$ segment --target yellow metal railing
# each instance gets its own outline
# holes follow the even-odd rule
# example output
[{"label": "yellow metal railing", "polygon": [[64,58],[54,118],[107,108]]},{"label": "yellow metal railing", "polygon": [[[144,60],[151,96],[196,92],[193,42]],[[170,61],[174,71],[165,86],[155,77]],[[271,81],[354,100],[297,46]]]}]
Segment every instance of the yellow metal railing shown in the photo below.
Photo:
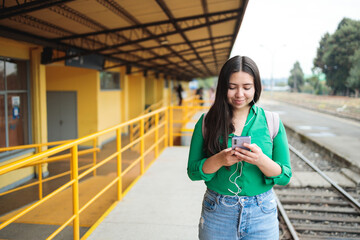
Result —
[{"label": "yellow metal railing", "polygon": [[186,128],[187,123],[194,121],[192,118],[197,112],[202,111],[209,109],[210,105],[210,101],[200,100],[199,101],[198,96],[193,96],[184,100],[182,106],[169,106],[169,121],[170,119],[169,128],[169,146],[174,146],[174,139],[184,136],[191,136],[193,129]]},{"label": "yellow metal railing", "polygon": [[[209,106],[202,106],[206,101],[198,100],[195,96],[184,100],[183,106],[175,106],[163,107],[126,122],[96,133],[74,140],[62,142],[13,147],[11,149],[37,148],[39,152],[34,155],[0,167],[0,175],[5,174],[18,169],[30,166],[37,166],[39,179],[35,182],[13,189],[1,194],[0,196],[24,189],[35,185],[39,185],[39,199],[35,202],[25,207],[12,216],[0,223],[0,230],[19,219],[21,217],[53,198],[71,186],[72,191],[71,195],[72,203],[72,214],[59,228],[50,235],[47,239],[52,239],[58,234],[67,226],[73,224],[73,239],[80,239],[80,214],[90,207],[93,203],[107,192],[112,187],[116,187],[116,200],[106,211],[110,211],[122,198],[145,172],[159,155],[168,145],[173,146],[174,138],[187,134],[182,131],[187,122],[191,121],[192,117],[197,111],[207,109]],[[79,182],[91,174],[96,177],[96,170],[112,161],[116,163],[116,174],[112,180],[89,200],[86,202],[81,203],[79,193]],[[67,159],[70,163],[70,170],[42,180],[41,165],[45,163],[53,163],[53,162]],[[102,160],[97,159],[100,149],[97,148],[97,139],[102,136],[113,132],[116,136],[116,146],[114,151],[109,154]],[[48,194],[44,194],[42,188],[43,183],[62,177],[68,175],[71,179]],[[139,125],[139,135],[128,144],[124,146],[121,135],[124,129],[128,129],[135,125]],[[132,149],[138,149],[138,155],[123,170],[123,154]],[[133,180],[129,184],[125,186],[124,182],[125,176],[137,166],[140,170],[140,174]],[[92,154],[91,158],[92,163],[79,166],[79,157],[88,155]],[[81,239],[86,239],[97,226],[103,217],[99,218]],[[94,142],[92,149],[78,150],[80,145],[90,141]],[[45,146],[56,145],[54,144],[62,144],[44,151],[40,151]],[[146,122],[150,119],[155,119],[151,126],[146,129]],[[144,160],[149,155],[150,159]],[[174,125],[180,126],[174,128]]]},{"label": "yellow metal railing", "polygon": [[[48,163],[65,159],[69,158],[71,154],[61,154],[56,156],[41,160],[36,161],[25,165],[17,169],[28,167],[32,167],[30,166],[36,167],[37,171],[38,179],[36,182],[29,183],[16,188],[11,189],[7,191],[0,193],[0,197],[23,189],[37,185],[38,185],[38,193],[39,199],[43,199],[43,183],[60,178],[66,175],[70,175],[70,171],[65,172],[48,178],[47,179],[43,179],[42,165]],[[35,149],[37,154],[47,150],[49,146],[55,146],[73,141],[74,140],[62,140],[64,141],[59,141],[44,143],[24,145],[14,146],[4,148],[0,148],[0,152],[19,150],[31,149]],[[93,165],[97,164],[96,163],[96,152],[100,151],[96,146],[96,140],[95,138],[93,148],[88,149],[79,151],[78,155],[80,156],[88,154],[93,152]],[[81,170],[90,166],[88,165],[80,167],[80,171]],[[96,173],[94,170],[94,176]]]},{"label": "yellow metal railing", "polygon": [[[130,125],[130,142],[137,138],[139,136],[140,130],[140,125],[139,123],[135,123]],[[164,100],[162,100],[158,102],[151,105],[143,111],[140,115],[141,116],[145,114],[149,113],[160,108],[164,106]],[[145,123],[144,126],[144,131],[146,131],[150,128],[155,124],[155,118],[150,117]]]},{"label": "yellow metal railing", "polygon": [[[0,224],[0,230],[4,228],[26,214],[57,195],[61,192],[70,187],[72,188],[72,214],[57,230],[50,235],[47,239],[52,239],[67,226],[72,223],[73,227],[73,239],[80,239],[80,234],[79,230],[80,224],[80,214],[85,210],[110,188],[116,185],[117,193],[117,201],[120,201],[123,196],[128,192],[131,187],[150,166],[157,157],[161,151],[167,147],[168,137],[168,109],[165,107],[113,127],[72,141],[67,142],[61,145],[0,167],[0,175],[25,167],[49,162],[59,160],[59,156],[53,156],[64,151],[71,151],[66,156],[62,154],[61,158],[70,157],[70,171],[61,175],[70,174],[70,180],[52,192],[44,196],[39,197],[39,200],[31,204]],[[111,161],[116,160],[116,175],[109,184],[107,184],[104,188],[88,201],[80,206],[79,197],[79,181],[83,179],[100,167]],[[116,150],[104,159],[94,164],[86,165],[81,168],[79,166],[79,157],[81,153],[88,150],[78,151],[78,146],[86,142],[91,141],[95,142],[97,138],[112,132],[116,132]],[[122,146],[121,137],[122,129],[138,122],[140,123],[140,136],[125,146]],[[126,169],[122,170],[122,154],[136,144],[140,145],[140,154]],[[140,166],[140,175],[128,186],[124,190],[122,180],[127,173],[136,166]],[[145,132],[144,128],[146,120],[151,117],[155,119],[154,127]],[[145,156],[154,151],[154,158],[147,162],[145,160]],[[149,141],[151,146],[144,141],[149,137],[155,138]],[[82,238],[86,238],[89,234],[85,234]],[[48,181],[53,179],[51,177],[45,180]]]}]

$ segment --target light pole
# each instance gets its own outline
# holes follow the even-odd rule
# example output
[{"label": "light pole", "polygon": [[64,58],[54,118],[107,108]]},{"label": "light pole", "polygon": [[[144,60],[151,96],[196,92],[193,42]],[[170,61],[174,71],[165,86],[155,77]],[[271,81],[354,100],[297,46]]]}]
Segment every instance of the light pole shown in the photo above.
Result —
[{"label": "light pole", "polygon": [[274,65],[275,54],[280,48],[285,47],[286,47],[286,44],[282,44],[282,45],[275,49],[270,49],[265,46],[266,45],[260,44],[260,47],[262,47],[266,49],[270,52],[271,56],[271,71],[270,88],[270,92],[271,96],[273,95],[274,79],[273,77]]}]

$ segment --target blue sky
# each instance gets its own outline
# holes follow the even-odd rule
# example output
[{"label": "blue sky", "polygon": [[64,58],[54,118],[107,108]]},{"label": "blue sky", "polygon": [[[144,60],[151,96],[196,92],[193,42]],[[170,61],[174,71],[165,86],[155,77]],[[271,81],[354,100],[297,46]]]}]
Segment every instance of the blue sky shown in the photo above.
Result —
[{"label": "blue sky", "polygon": [[299,61],[304,73],[311,74],[312,63],[321,38],[328,31],[331,35],[335,31],[339,22],[345,17],[357,20],[360,20],[360,0],[344,0],[340,1],[336,0],[275,0],[271,1],[265,0],[250,0],[236,41],[233,48],[231,56],[240,55],[248,56],[256,62],[260,70],[262,78],[271,78],[271,74],[275,78],[288,77],[295,62]]}]

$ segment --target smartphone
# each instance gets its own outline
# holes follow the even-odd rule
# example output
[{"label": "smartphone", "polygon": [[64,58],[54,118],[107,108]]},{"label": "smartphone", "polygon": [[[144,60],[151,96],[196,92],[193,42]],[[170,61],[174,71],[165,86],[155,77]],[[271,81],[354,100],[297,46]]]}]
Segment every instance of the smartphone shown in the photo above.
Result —
[{"label": "smartphone", "polygon": [[236,149],[234,148],[237,147],[250,151],[250,149],[243,146],[243,143],[246,143],[251,144],[251,136],[239,136],[241,137],[236,136],[232,138],[232,149]]}]

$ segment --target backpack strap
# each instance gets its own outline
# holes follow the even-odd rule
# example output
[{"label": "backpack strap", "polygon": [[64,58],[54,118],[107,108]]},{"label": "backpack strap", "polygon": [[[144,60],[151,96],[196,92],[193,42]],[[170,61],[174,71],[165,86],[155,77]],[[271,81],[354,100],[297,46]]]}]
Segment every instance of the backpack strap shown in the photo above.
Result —
[{"label": "backpack strap", "polygon": [[204,139],[205,136],[205,118],[207,113],[205,113],[203,114],[202,125],[202,133]]},{"label": "backpack strap", "polygon": [[267,123],[269,132],[270,133],[271,141],[277,136],[279,129],[279,120],[280,122],[279,115],[276,113],[272,112],[265,110],[264,110]]}]

